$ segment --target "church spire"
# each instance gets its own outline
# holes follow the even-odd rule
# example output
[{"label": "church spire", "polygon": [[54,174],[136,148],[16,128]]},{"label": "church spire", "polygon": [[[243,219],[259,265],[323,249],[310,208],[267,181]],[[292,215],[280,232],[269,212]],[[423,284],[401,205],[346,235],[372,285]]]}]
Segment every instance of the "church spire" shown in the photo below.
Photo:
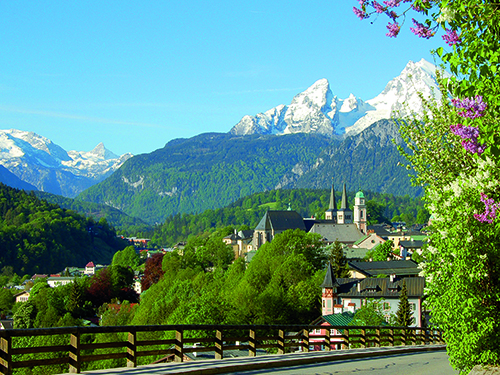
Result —
[{"label": "church spire", "polygon": [[332,220],[336,223],[337,217],[337,207],[335,197],[335,192],[333,183],[332,181],[332,185],[330,199],[329,208],[326,210],[325,215],[325,220]]},{"label": "church spire", "polygon": [[336,211],[337,209],[335,195],[334,186],[332,182],[331,193],[330,198],[329,209],[332,210]]},{"label": "church spire", "polygon": [[344,183],[343,187],[342,198],[341,205],[341,209],[345,210],[348,209],[348,205],[346,189],[346,184]]}]

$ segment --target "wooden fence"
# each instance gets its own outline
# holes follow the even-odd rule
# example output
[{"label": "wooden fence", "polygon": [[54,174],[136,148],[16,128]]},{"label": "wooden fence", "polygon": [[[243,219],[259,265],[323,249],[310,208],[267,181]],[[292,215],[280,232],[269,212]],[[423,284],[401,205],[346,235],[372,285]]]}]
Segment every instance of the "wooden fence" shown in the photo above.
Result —
[{"label": "wooden fence", "polygon": [[[82,363],[111,359],[126,359],[127,366],[136,367],[140,356],[169,356],[176,362],[184,361],[186,353],[214,351],[216,360],[224,358],[224,351],[238,349],[248,350],[248,356],[257,356],[257,349],[270,349],[273,353],[283,354],[294,350],[309,351],[311,347],[328,351],[340,348],[345,349],[356,347],[443,344],[441,333],[437,330],[431,330],[418,327],[396,327],[380,326],[376,327],[358,326],[276,325],[157,325],[151,326],[68,327],[37,329],[13,329],[0,331],[0,373],[11,375],[15,369],[39,366],[68,364],[70,372],[78,373],[82,372]],[[56,335],[62,337],[66,344],[48,346],[22,347],[23,338]],[[96,342],[87,338],[99,334],[120,334],[125,339],[109,342]],[[165,333],[169,332],[172,338],[168,339],[147,339],[147,332]],[[22,359],[26,354],[36,355],[37,359]],[[99,349],[113,349],[105,353],[99,353]],[[195,342],[204,346],[194,347]]]}]

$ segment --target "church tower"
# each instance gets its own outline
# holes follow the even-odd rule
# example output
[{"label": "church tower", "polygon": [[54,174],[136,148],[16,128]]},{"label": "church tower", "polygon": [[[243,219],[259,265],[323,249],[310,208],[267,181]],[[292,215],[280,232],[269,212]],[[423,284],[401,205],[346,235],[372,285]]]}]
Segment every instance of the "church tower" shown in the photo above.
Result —
[{"label": "church tower", "polygon": [[330,263],[328,263],[327,270],[324,280],[321,286],[322,290],[322,315],[329,315],[334,314],[334,307],[338,302],[338,287],[340,286],[335,276],[333,268]]},{"label": "church tower", "polygon": [[346,189],[346,185],[344,182],[343,189],[341,205],[340,209],[337,210],[337,223],[340,224],[349,224],[353,223],[353,212],[349,209],[348,204]]},{"label": "church tower", "polygon": [[327,211],[326,209],[325,216],[325,220],[328,220],[336,222],[337,220],[337,208],[336,204],[335,193],[333,183],[332,185],[330,199],[329,207]]},{"label": "church tower", "polygon": [[367,211],[363,192],[357,192],[355,197],[354,214],[354,222],[358,227],[358,228],[363,234],[367,234]]}]

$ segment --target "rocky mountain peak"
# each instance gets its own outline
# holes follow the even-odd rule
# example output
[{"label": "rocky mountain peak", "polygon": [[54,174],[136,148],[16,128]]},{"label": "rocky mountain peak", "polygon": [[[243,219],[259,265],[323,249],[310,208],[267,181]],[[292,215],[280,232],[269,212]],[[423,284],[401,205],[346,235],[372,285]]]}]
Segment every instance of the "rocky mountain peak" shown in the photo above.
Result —
[{"label": "rocky mountain peak", "polygon": [[435,72],[437,67],[423,59],[418,62],[410,61],[399,75],[390,81],[379,95],[372,99],[364,101],[351,93],[347,99],[340,99],[335,96],[330,88],[328,80],[324,78],[317,81],[304,91],[296,95],[292,100],[289,106],[281,105],[266,112],[252,116],[248,115],[243,117],[241,121],[232,128],[230,132],[237,135],[258,134],[318,133],[330,136],[337,134],[358,134],[372,124],[381,119],[389,119],[396,115],[404,116],[409,114],[408,107],[417,112],[423,110],[417,93],[423,93],[426,97],[434,96],[440,98]]}]

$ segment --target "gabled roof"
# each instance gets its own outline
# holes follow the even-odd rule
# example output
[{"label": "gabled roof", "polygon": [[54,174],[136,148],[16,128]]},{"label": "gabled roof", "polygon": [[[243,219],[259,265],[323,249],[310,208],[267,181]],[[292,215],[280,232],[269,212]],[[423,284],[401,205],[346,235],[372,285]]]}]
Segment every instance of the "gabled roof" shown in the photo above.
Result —
[{"label": "gabled roof", "polygon": [[356,245],[357,245],[364,241],[366,239],[370,237],[369,235],[365,235],[362,237],[353,244]]},{"label": "gabled roof", "polygon": [[336,314],[325,315],[320,317],[311,323],[313,325],[320,325],[325,322],[329,324],[331,326],[346,326],[350,324],[354,317],[354,313],[352,312],[347,311],[342,313]]},{"label": "gabled roof", "polygon": [[391,233],[381,225],[371,225],[367,226],[367,231],[369,234],[371,230],[372,231],[376,234],[381,237],[387,237],[391,235]]},{"label": "gabled roof", "polygon": [[323,221],[319,222],[316,222],[313,226],[308,232],[314,233],[318,233],[325,239],[329,242],[333,242],[337,240],[342,243],[353,243],[357,241],[364,236],[359,230],[355,224],[337,224],[331,221]]},{"label": "gabled roof", "polygon": [[[406,277],[408,278],[397,279],[391,283],[390,278],[371,278],[359,279],[349,278],[337,279],[340,285],[337,289],[337,296],[344,298],[399,298],[402,288],[403,282],[406,282],[408,297],[417,298],[424,296],[425,278],[423,277]],[[360,284],[358,292],[358,283]]]},{"label": "gabled roof", "polygon": [[394,274],[398,276],[417,275],[421,272],[421,270],[416,263],[411,260],[398,260],[396,261],[385,261],[363,262],[348,262],[349,267],[366,275],[370,277],[376,276],[382,274],[389,275]]},{"label": "gabled roof", "polygon": [[364,259],[369,251],[371,251],[371,249],[363,248],[353,248],[348,247],[344,248],[344,253],[347,259]]},{"label": "gabled roof", "polygon": [[94,263],[92,261],[88,263],[87,263],[86,267],[95,267]]},{"label": "gabled roof", "polygon": [[300,229],[305,231],[305,227],[304,222],[301,216],[295,211],[278,211],[269,210],[265,214],[255,229],[256,230],[261,230],[265,231],[269,230],[280,231],[284,231],[288,229]]},{"label": "gabled roof", "polygon": [[423,241],[415,241],[411,240],[413,241],[401,241],[400,240],[399,245],[405,248],[422,248],[423,244],[424,244]]}]

